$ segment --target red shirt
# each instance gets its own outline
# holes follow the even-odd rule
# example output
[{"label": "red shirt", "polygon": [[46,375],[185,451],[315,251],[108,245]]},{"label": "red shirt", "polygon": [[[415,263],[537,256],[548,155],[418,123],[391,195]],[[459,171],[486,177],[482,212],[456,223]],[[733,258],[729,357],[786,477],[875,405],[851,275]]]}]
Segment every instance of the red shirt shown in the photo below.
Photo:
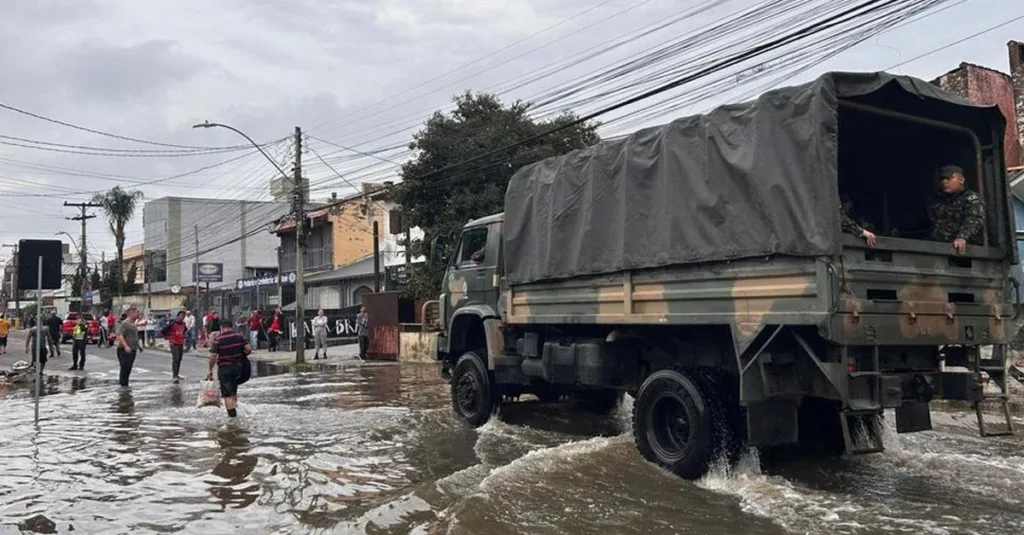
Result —
[{"label": "red shirt", "polygon": [[264,318],[260,315],[256,315],[249,319],[249,326],[250,330],[255,331],[261,330],[260,329]]},{"label": "red shirt", "polygon": [[173,321],[169,325],[169,331],[167,335],[168,342],[173,345],[183,346],[185,343],[185,335],[186,327],[184,322]]},{"label": "red shirt", "polygon": [[274,332],[280,332],[280,321],[279,316],[275,316],[273,320],[271,325],[270,330]]}]

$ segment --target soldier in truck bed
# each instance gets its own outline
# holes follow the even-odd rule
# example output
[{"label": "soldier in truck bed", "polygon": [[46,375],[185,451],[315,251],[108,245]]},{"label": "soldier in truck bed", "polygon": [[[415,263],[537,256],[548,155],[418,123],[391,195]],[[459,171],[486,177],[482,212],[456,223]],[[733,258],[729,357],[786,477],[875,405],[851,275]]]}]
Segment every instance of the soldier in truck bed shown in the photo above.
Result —
[{"label": "soldier in truck bed", "polygon": [[934,240],[951,243],[958,254],[965,254],[968,243],[979,244],[985,216],[985,206],[981,197],[975,192],[966,188],[965,177],[962,168],[954,165],[948,165],[939,169],[938,176],[940,192],[927,210],[933,227],[932,236]]},{"label": "soldier in truck bed", "polygon": [[872,232],[864,228],[855,221],[852,210],[852,201],[844,197],[841,202],[840,208],[841,220],[841,231],[857,236],[865,240],[866,244],[871,247],[875,245],[878,237]]}]

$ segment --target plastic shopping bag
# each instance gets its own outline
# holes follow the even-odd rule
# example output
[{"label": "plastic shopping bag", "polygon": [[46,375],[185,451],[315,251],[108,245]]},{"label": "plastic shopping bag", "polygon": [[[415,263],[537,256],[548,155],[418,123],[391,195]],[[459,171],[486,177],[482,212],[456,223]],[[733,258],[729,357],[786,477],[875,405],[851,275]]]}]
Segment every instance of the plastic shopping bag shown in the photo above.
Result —
[{"label": "plastic shopping bag", "polygon": [[220,395],[219,382],[215,380],[204,380],[202,383],[202,388],[199,394],[197,402],[197,408],[201,408],[207,406],[215,406],[219,407],[221,404],[221,399]]}]

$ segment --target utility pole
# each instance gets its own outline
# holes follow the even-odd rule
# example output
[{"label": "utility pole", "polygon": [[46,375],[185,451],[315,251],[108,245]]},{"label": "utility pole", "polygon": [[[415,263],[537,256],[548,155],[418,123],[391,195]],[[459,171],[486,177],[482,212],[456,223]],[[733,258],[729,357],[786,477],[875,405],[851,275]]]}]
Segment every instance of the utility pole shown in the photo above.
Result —
[{"label": "utility pole", "polygon": [[146,251],[145,266],[145,275],[147,299],[147,311],[152,311],[151,294],[151,281],[152,265],[153,251]]},{"label": "utility pole", "polygon": [[204,317],[207,309],[205,306],[207,304],[202,300],[202,296],[198,280],[198,271],[196,266],[198,266],[200,256],[199,249],[199,233],[198,224],[194,224],[195,260],[193,266],[193,282],[195,283],[196,291],[196,305],[201,307],[199,317]]},{"label": "utility pole", "polygon": [[304,363],[305,336],[304,313],[305,289],[304,285],[305,215],[305,197],[303,189],[301,166],[302,142],[301,128],[296,125],[294,134],[295,138],[295,149],[293,173],[294,214],[296,225],[296,303],[295,307],[296,349],[296,363]]},{"label": "utility pole", "polygon": [[87,208],[99,208],[103,206],[95,203],[74,203],[64,202],[64,206],[79,208],[81,211],[81,215],[65,219],[81,222],[81,239],[79,247],[80,263],[79,270],[80,282],[79,280],[80,306],[79,312],[84,312],[85,294],[84,289],[86,284],[87,264],[86,230],[87,220],[97,217],[93,214],[86,214]]},{"label": "utility pole", "polygon": [[379,234],[379,228],[378,221],[374,220],[372,223],[372,240],[374,252],[373,251],[374,281],[374,292],[378,294],[381,290],[380,261]]},{"label": "utility pole", "polygon": [[13,259],[14,271],[12,279],[12,291],[14,295],[15,305],[15,318],[16,324],[20,319],[21,314],[20,303],[20,293],[18,283],[18,244],[3,244],[4,247],[13,247],[14,252],[13,255]]}]

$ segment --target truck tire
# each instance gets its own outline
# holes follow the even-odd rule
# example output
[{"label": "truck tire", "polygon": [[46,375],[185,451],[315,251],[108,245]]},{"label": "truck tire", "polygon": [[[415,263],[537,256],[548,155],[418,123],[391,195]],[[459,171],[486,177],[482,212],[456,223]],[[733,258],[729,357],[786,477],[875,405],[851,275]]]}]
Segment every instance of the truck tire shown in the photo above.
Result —
[{"label": "truck tire", "polygon": [[470,351],[461,356],[454,367],[451,384],[451,395],[454,412],[461,418],[474,427],[479,427],[488,421],[496,406],[495,387],[481,357],[475,352]]},{"label": "truck tire", "polygon": [[633,407],[633,427],[636,446],[644,458],[669,470],[685,479],[698,479],[708,471],[714,452],[714,424],[712,411],[702,392],[688,376],[678,370],[660,370],[648,376],[640,388]]}]

